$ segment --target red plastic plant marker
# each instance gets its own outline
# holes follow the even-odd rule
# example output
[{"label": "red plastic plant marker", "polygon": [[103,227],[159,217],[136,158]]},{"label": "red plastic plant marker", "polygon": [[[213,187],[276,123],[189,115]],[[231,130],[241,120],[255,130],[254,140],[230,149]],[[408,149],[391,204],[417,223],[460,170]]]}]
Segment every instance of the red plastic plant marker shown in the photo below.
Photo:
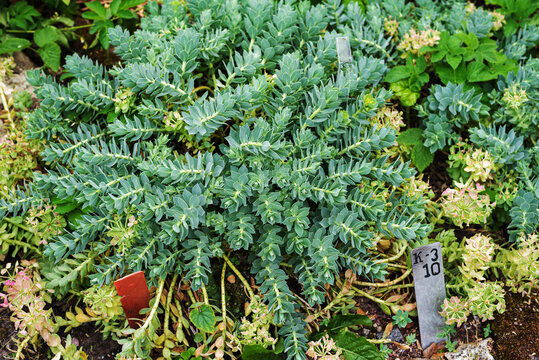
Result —
[{"label": "red plastic plant marker", "polygon": [[141,309],[149,307],[150,295],[145,278],[144,273],[140,271],[124,277],[114,282],[118,295],[121,296],[121,302],[128,321],[131,328],[138,328],[140,325],[137,319],[141,319],[139,313]]}]

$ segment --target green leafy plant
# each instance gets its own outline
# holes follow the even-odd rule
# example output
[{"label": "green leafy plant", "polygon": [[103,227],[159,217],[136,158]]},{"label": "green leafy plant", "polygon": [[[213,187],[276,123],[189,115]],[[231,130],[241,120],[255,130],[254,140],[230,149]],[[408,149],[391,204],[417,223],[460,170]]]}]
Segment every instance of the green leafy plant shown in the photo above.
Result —
[{"label": "green leafy plant", "polygon": [[431,164],[434,159],[434,156],[424,144],[423,136],[424,130],[417,128],[410,128],[400,133],[397,138],[397,142],[401,145],[411,147],[411,159],[414,165],[418,168],[419,172],[421,172],[427,168]]},{"label": "green leafy plant", "polygon": [[503,53],[497,51],[497,45],[495,41],[487,37],[480,39],[473,33],[459,33],[452,35],[447,32],[442,32],[440,36],[440,41],[436,47],[423,47],[420,51],[421,54],[431,54],[431,62],[435,64],[436,72],[444,84],[453,83],[473,83],[489,81],[495,79],[500,75],[506,76],[511,71],[516,69],[515,62],[507,59]]},{"label": "green leafy plant", "polygon": [[380,347],[380,352],[381,352],[384,359],[388,359],[391,353],[393,353],[393,349],[392,351],[386,344],[381,344]]},{"label": "green leafy plant", "polygon": [[500,12],[505,15],[506,24],[503,28],[503,32],[506,37],[512,35],[521,27],[531,24],[537,24],[537,17],[535,16],[539,5],[534,0],[487,0],[485,4],[500,5]]},{"label": "green leafy plant", "polygon": [[385,78],[384,81],[390,83],[390,89],[395,92],[396,95],[404,106],[411,106],[415,105],[418,98],[419,98],[421,89],[429,80],[429,76],[426,71],[427,67],[427,63],[424,56],[416,56],[409,54],[406,58],[406,64],[396,66],[390,69]]},{"label": "green leafy plant", "polygon": [[456,341],[451,340],[452,336],[456,334],[456,330],[454,324],[449,324],[451,325],[445,325],[440,333],[438,333],[437,338],[446,339],[446,345],[445,343],[446,348],[449,352],[453,352],[455,351],[458,344]]},{"label": "green leafy plant", "polygon": [[485,338],[489,337],[492,332],[492,329],[490,328],[490,324],[487,324],[483,329],[483,334]]},{"label": "green leafy plant", "polygon": [[412,345],[415,344],[417,340],[416,335],[415,333],[410,333],[412,334],[406,335],[405,340],[406,338],[406,342],[408,345]]},{"label": "green leafy plant", "polygon": [[398,327],[403,328],[405,328],[408,324],[412,322],[407,311],[402,311],[400,308],[395,315],[393,315],[392,319],[394,320]]},{"label": "green leafy plant", "polygon": [[[263,3],[268,21],[237,23],[234,13],[251,17],[252,7],[230,8],[216,1],[210,11],[207,4],[189,3],[189,12],[170,3],[153,9],[144,26],[146,30],[131,34],[116,26],[108,35],[123,63],[110,71],[77,55],[66,59],[66,69],[73,77],[67,87],[34,72],[28,75],[42,101],[41,108],[29,117],[29,134],[48,143],[42,156],[52,169],[46,174],[38,175],[31,191],[37,195],[24,201],[39,202],[42,197],[72,198],[83,208],[93,209],[79,218],[74,228],[48,244],[45,254],[54,261],[63,261],[90,250],[103,254],[89,278],[96,284],[108,283],[125,273],[145,269],[154,283],[174,272],[186,277],[194,291],[203,290],[208,284],[211,260],[221,258],[229,251],[248,251],[251,257],[248,264],[284,344],[288,358],[304,359],[307,339],[298,299],[291,291],[286,279],[297,279],[302,285],[302,296],[312,305],[324,303],[323,285],[332,284],[342,268],[373,279],[383,279],[385,266],[372,256],[374,232],[408,241],[426,236],[431,227],[425,223],[421,196],[411,198],[398,187],[415,173],[406,162],[392,161],[381,150],[395,144],[395,130],[373,126],[368,122],[386,102],[391,94],[378,86],[387,69],[381,61],[361,56],[341,70],[336,69],[335,32],[322,32],[333,20],[323,7],[313,7],[305,13],[295,6]],[[166,125],[166,120],[173,117],[196,139],[209,139],[219,145],[219,153],[177,154],[177,130]],[[109,230],[118,223],[136,223],[137,236],[123,239]],[[26,204],[17,199],[2,202],[0,212],[15,212]],[[149,326],[132,335],[144,343],[147,352],[153,336]],[[181,29],[171,24],[183,18],[189,26]],[[292,268],[290,275],[280,267],[285,260]],[[133,342],[126,345],[126,351],[138,351]],[[209,38],[216,38],[212,46],[202,46]],[[349,31],[351,25],[344,22],[341,31]],[[167,25],[171,33],[158,34]],[[211,14],[212,24],[203,26]],[[229,55],[228,48],[235,49],[232,59]],[[309,22],[316,13],[317,22]]]},{"label": "green leafy plant", "polygon": [[57,2],[51,1],[45,2],[51,7],[63,10],[60,15],[57,11],[53,16],[46,18],[32,5],[25,1],[19,1],[4,7],[0,11],[0,54],[10,54],[14,52],[29,49],[37,51],[45,66],[56,72],[61,66],[62,47],[69,49],[71,41],[76,40],[76,31],[90,27],[90,34],[95,34],[94,40],[90,47],[94,46],[100,42],[105,49],[109,49],[107,30],[116,25],[126,25],[128,21],[138,19],[137,15],[131,10],[145,1],[134,0],[115,0],[106,8],[98,1],[91,2],[86,4],[90,11],[84,12],[81,16],[93,22],[88,24],[74,26],[73,14],[77,11],[78,4],[69,1]]},{"label": "green leafy plant", "polygon": [[13,4],[0,10],[0,54],[8,54],[29,48],[34,44],[45,65],[54,71],[58,70],[60,66],[61,50],[60,45],[68,47],[68,39],[73,35],[67,30],[62,30],[61,26],[65,26],[73,28],[74,22],[71,18],[64,16],[56,15],[45,20],[37,9],[24,0]]},{"label": "green leafy plant", "polygon": [[137,19],[137,16],[131,9],[145,2],[144,0],[114,0],[106,7],[98,0],[84,4],[89,8],[89,11],[83,12],[82,17],[93,21],[92,27],[90,29],[90,34],[95,34],[96,36],[94,42],[89,46],[91,47],[95,46],[99,41],[103,48],[108,49],[109,47],[109,43],[108,30],[117,24],[122,25],[122,21]]},{"label": "green leafy plant", "polygon": [[367,316],[361,315],[334,315],[331,319],[323,321],[319,331],[313,335],[313,341],[309,342],[309,347],[307,354],[313,358],[318,359],[331,359],[336,357],[342,356],[347,360],[381,360],[382,357],[376,346],[367,341],[365,338],[347,330],[349,327],[364,326],[372,326],[372,322]]}]

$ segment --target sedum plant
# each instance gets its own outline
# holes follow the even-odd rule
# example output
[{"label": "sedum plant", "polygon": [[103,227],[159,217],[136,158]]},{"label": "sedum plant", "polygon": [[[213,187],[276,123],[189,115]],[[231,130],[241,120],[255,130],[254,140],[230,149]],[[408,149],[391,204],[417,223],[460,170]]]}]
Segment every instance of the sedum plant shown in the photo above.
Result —
[{"label": "sedum plant", "polygon": [[461,326],[470,314],[477,316],[483,321],[492,320],[496,312],[503,313],[505,309],[505,287],[528,296],[539,288],[538,235],[521,236],[517,243],[510,246],[498,246],[490,236],[478,233],[471,237],[465,238],[459,243],[453,230],[440,232],[434,241],[441,241],[444,260],[445,270],[448,275],[450,292],[459,294],[443,301],[441,314],[445,319],[447,325]]},{"label": "sedum plant", "polygon": [[451,220],[453,224],[462,228],[465,223],[467,227],[471,224],[485,224],[489,215],[490,215],[495,204],[491,204],[488,195],[479,193],[486,188],[478,184],[464,184],[464,188],[456,189],[447,188],[442,194],[441,205],[443,215]]},{"label": "sedum plant", "polygon": [[[409,196],[400,186],[416,172],[406,162],[391,159],[381,151],[395,144],[396,130],[370,123],[392,95],[378,85],[387,70],[384,62],[362,54],[386,51],[379,44],[362,42],[364,34],[384,31],[366,24],[355,2],[345,7],[335,0],[314,7],[307,3],[288,4],[265,1],[224,2],[211,0],[204,1],[148,3],[149,16],[142,21],[141,29],[133,34],[119,28],[111,29],[109,38],[123,62],[108,70],[78,55],[67,58],[65,69],[73,78],[65,86],[35,71],[28,74],[42,106],[30,116],[28,135],[47,143],[42,155],[50,170],[37,176],[27,192],[12,192],[0,204],[0,215],[21,215],[30,206],[52,198],[69,199],[73,209],[85,210],[68,224],[71,229],[49,240],[44,253],[53,261],[69,264],[56,277],[63,293],[91,268],[91,282],[101,285],[133,271],[145,270],[154,284],[172,273],[183,275],[194,290],[203,289],[208,282],[212,262],[230,252],[246,252],[254,279],[283,340],[288,359],[304,359],[307,346],[305,323],[289,283],[297,279],[301,285],[301,296],[312,306],[325,302],[324,285],[334,285],[340,270],[348,269],[370,278],[384,279],[385,264],[376,262],[371,252],[377,234],[409,241],[425,237],[431,229],[426,223],[423,196]],[[338,34],[349,35],[354,61],[338,66],[334,40]],[[132,352],[144,358],[144,351],[137,346]],[[282,262],[291,266],[289,274],[283,270]],[[198,149],[196,156],[184,149]]]}]

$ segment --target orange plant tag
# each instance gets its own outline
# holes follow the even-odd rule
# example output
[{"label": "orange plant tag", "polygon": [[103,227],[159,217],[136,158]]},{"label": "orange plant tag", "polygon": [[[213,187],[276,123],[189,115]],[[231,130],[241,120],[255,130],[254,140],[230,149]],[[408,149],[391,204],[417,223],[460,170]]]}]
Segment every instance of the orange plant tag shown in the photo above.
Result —
[{"label": "orange plant tag", "polygon": [[124,277],[114,282],[118,295],[121,296],[121,302],[128,321],[131,328],[138,328],[140,325],[140,317],[139,313],[141,309],[149,307],[150,295],[145,278],[144,273],[140,271]]}]

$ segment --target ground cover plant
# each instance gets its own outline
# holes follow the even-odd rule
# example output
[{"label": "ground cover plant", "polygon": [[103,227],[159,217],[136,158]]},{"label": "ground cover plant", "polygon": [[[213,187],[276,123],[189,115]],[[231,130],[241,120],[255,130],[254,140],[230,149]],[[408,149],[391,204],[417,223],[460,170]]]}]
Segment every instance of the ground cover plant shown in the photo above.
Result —
[{"label": "ground cover plant", "polygon": [[[522,0],[479,7],[471,3],[418,1],[320,2],[227,1],[147,2],[138,30],[132,32],[110,22],[128,14],[141,1],[114,1],[110,3],[90,2],[82,16],[94,21],[95,41],[112,48],[120,61],[107,67],[81,54],[66,56],[60,79],[35,69],[26,74],[41,105],[25,114],[24,95],[13,96],[2,90],[4,128],[10,125],[12,131],[0,141],[2,195],[0,199],[0,254],[10,259],[0,275],[7,277],[0,295],[20,333],[15,358],[23,357],[26,346],[44,341],[55,359],[80,359],[88,356],[67,334],[71,329],[95,322],[104,334],[123,345],[118,359],[216,359],[382,359],[417,342],[413,333],[393,349],[392,328],[409,328],[415,306],[407,291],[411,286],[408,250],[437,240],[442,243],[449,296],[441,309],[450,335],[473,315],[486,322],[505,310],[504,292],[514,290],[532,299],[538,288],[539,164],[536,109],[538,61],[534,58],[538,35],[534,5]],[[112,282],[135,271],[145,271],[153,297],[138,329],[129,329]],[[378,339],[365,338],[360,329],[374,324],[358,306],[357,298],[368,298],[390,317],[389,323]],[[434,192],[427,182],[439,156],[446,157],[448,182]],[[336,38],[348,37],[353,61],[344,63],[337,58]],[[72,296],[79,301],[67,312],[59,315],[47,303]],[[3,59],[3,74],[7,76],[13,63]],[[460,229],[471,232],[470,236],[455,236]]]},{"label": "ground cover plant", "polygon": [[88,10],[82,13],[82,17],[91,21],[90,23],[80,24],[75,24],[76,15],[80,10],[78,2],[69,0],[50,0],[41,2],[37,1],[30,2],[24,1],[19,1],[12,3],[6,0],[1,0],[0,5],[0,54],[9,54],[27,49],[36,53],[46,66],[55,72],[59,70],[62,62],[62,46],[65,53],[76,40],[85,40],[85,36],[80,36],[77,32],[88,28],[90,34],[94,34],[93,41],[84,44],[84,48],[91,48],[99,44],[107,50],[109,46],[108,29],[117,25],[127,25],[138,18],[133,9],[144,1],[128,0],[118,0],[110,2],[106,8],[98,1],[89,2],[85,4]]}]

